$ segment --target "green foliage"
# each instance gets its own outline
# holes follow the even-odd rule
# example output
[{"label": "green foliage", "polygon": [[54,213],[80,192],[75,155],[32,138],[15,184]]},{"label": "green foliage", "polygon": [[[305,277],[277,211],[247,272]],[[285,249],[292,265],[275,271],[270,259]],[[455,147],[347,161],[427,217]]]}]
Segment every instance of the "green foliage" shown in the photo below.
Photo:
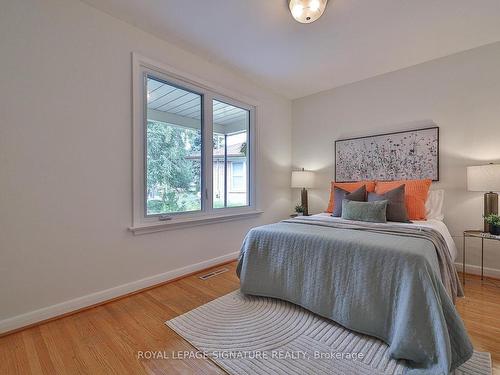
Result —
[{"label": "green foliage", "polygon": [[295,212],[299,213],[303,213],[305,211],[304,207],[300,205],[296,205],[295,208]]},{"label": "green foliage", "polygon": [[494,226],[500,226],[500,216],[496,214],[491,214],[484,217],[484,218],[487,223]]},{"label": "green foliage", "polygon": [[214,150],[219,149],[224,149],[225,139],[224,135],[223,135],[215,133],[213,135],[213,146]]},{"label": "green foliage", "polygon": [[243,155],[247,156],[247,143],[245,142],[243,142],[241,146],[240,151]]},{"label": "green foliage", "polygon": [[164,203],[162,200],[154,199],[148,199],[147,204],[147,209],[148,213],[152,214],[156,214],[164,212],[165,206],[164,207]]},{"label": "green foliage", "polygon": [[148,121],[147,126],[147,176],[148,214],[158,213],[200,210],[200,191],[201,187],[200,174],[201,169],[200,158],[188,158],[194,154],[200,154],[201,148],[201,132],[195,129],[183,128],[156,121]]}]

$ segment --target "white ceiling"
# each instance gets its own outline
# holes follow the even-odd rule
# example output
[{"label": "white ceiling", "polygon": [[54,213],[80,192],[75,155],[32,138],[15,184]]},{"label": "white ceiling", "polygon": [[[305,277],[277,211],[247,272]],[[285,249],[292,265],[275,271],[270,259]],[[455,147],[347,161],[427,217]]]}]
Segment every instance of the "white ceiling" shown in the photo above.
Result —
[{"label": "white ceiling", "polygon": [[330,0],[324,15],[313,24],[299,24],[292,19],[285,0],[82,0],[93,6],[191,51],[232,68],[290,98],[296,98],[399,69],[500,40],[500,0]]}]

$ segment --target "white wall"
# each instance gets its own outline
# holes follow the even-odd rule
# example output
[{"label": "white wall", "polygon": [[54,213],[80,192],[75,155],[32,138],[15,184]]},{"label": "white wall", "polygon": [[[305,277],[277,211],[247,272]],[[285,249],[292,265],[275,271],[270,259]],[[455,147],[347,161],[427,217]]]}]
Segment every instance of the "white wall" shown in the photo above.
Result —
[{"label": "white wall", "polygon": [[[462,230],[481,228],[483,202],[481,193],[466,192],[466,166],[500,161],[500,42],[412,67],[299,99],[292,102],[292,145],[294,166],[318,171],[318,188],[310,192],[310,205],[313,212],[324,211],[327,205],[329,183],[333,175],[333,152],[335,139],[374,134],[420,127],[432,120],[440,127],[440,182],[434,184],[436,188],[446,189],[445,206],[445,220],[460,250],[462,249]],[[491,243],[486,246],[485,266],[500,270],[500,243]],[[476,245],[469,259],[471,264],[479,264],[479,249]],[[299,199],[294,193],[294,201]]]},{"label": "white wall", "polygon": [[[130,285],[58,306],[54,309],[31,312],[45,307],[239,251],[242,239],[250,227],[282,219],[289,214],[291,199],[289,184],[291,165],[291,102],[235,74],[77,1],[61,0],[2,1],[0,16],[0,316],[0,330],[6,330],[41,317],[134,288]],[[131,224],[131,51],[135,51],[213,83],[252,98],[261,103],[262,121],[260,125],[260,183],[258,190],[265,213],[259,218],[137,236],[126,230]],[[148,281],[160,281],[160,277]]]}]

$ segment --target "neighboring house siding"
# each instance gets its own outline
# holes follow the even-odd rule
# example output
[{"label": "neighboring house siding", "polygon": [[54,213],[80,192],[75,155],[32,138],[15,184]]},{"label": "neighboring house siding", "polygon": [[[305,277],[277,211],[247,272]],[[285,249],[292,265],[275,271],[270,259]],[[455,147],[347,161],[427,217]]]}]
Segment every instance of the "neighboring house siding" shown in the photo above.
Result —
[{"label": "neighboring house siding", "polygon": [[[242,205],[246,205],[246,187],[247,183],[246,178],[246,157],[228,157],[228,169],[227,173],[228,183],[228,187],[227,198],[229,202],[238,203]],[[224,199],[224,158],[220,158],[214,159],[213,166],[214,192],[216,199]],[[239,168],[236,170],[237,174],[233,176],[233,164],[242,164],[241,173]],[[234,179],[238,179],[240,181],[235,181]],[[242,178],[242,182],[240,177],[240,175]]]}]

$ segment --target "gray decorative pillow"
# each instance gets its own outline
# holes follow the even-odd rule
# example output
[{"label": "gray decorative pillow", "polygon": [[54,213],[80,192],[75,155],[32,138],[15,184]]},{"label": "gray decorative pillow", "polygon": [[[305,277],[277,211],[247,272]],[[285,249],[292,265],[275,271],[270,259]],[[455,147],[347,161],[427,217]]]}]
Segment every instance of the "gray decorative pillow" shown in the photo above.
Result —
[{"label": "gray decorative pillow", "polygon": [[388,202],[387,209],[387,220],[397,222],[409,222],[405,200],[405,186],[404,184],[400,186],[383,194],[379,195],[374,193],[368,193],[368,197],[367,201],[370,202],[385,200],[389,201]]},{"label": "gray decorative pillow", "polygon": [[342,219],[353,220],[371,222],[381,223],[385,223],[386,221],[387,200],[383,200],[371,202],[364,202],[352,201],[344,199],[342,206]]},{"label": "gray decorative pillow", "polygon": [[350,193],[343,189],[336,187],[334,189],[334,210],[332,216],[336,217],[340,217],[342,214],[342,208],[343,200],[346,199],[354,201],[358,201],[362,202],[366,201],[366,186],[364,185],[356,190]]}]

